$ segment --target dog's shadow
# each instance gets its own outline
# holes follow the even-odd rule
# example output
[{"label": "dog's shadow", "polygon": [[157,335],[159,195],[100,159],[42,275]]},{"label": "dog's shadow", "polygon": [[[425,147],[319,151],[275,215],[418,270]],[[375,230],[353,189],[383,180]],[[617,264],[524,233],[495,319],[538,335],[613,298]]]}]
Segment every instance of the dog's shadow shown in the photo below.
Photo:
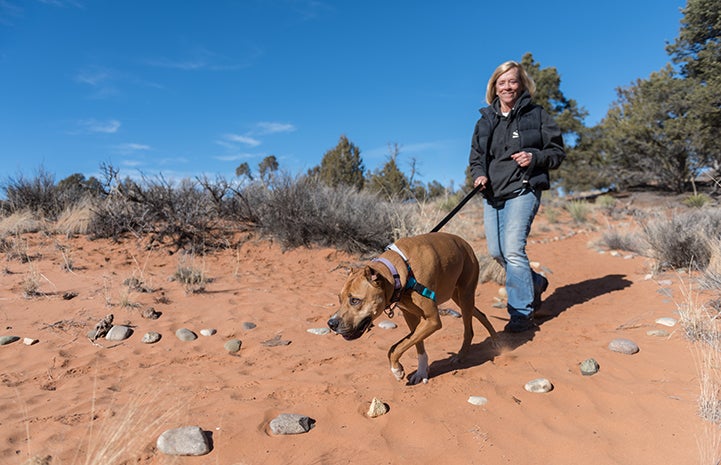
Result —
[{"label": "dog's shadow", "polygon": [[431,378],[455,371],[482,365],[487,362],[493,361],[498,354],[512,350],[532,340],[542,325],[551,320],[558,317],[575,306],[584,303],[602,295],[626,289],[633,284],[625,275],[614,274],[565,285],[558,288],[543,301],[542,314],[535,319],[539,327],[532,330],[516,334],[509,334],[502,331],[498,331],[498,340],[494,343],[490,338],[486,338],[483,342],[472,345],[468,355],[461,361],[455,360],[455,353],[450,353],[448,358],[434,361],[430,364],[429,373]]}]

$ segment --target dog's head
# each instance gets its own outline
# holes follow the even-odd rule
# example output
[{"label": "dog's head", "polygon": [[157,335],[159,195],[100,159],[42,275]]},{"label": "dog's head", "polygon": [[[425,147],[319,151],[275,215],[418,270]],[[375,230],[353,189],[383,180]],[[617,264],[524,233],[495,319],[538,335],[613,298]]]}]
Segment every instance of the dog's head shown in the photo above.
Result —
[{"label": "dog's head", "polygon": [[357,339],[370,327],[373,320],[382,314],[388,303],[388,293],[386,288],[390,284],[380,274],[368,266],[351,271],[339,295],[340,308],[328,321],[328,325],[332,331],[343,336],[347,340]]}]

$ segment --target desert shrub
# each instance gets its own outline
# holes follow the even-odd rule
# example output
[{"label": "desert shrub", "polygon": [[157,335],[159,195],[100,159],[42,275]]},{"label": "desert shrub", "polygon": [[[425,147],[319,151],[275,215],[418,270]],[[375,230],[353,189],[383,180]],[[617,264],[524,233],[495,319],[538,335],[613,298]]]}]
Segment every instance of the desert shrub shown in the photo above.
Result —
[{"label": "desert shrub", "polygon": [[29,211],[40,215],[49,219],[53,219],[62,209],[57,197],[57,192],[55,184],[54,175],[50,173],[41,166],[33,177],[28,177],[21,173],[14,177],[8,177],[2,184],[2,188],[5,193],[9,210],[13,212]]},{"label": "desert shrub", "polygon": [[653,254],[658,261],[659,268],[684,268],[692,266],[697,267],[702,270],[706,268],[710,261],[712,254],[712,240],[721,236],[721,209],[707,209],[702,211],[694,210],[667,218],[661,214],[643,222],[643,227],[647,241]]},{"label": "desert shrub", "polygon": [[141,182],[127,180],[122,183],[108,195],[97,209],[89,228],[94,237],[112,237],[116,240],[124,234],[130,232],[138,235],[149,234],[151,243],[167,244],[173,246],[178,250],[182,249],[194,252],[202,252],[227,245],[226,231],[219,219],[217,208],[208,192],[197,181],[184,179],[175,185],[161,176],[154,178],[143,178]]},{"label": "desert shrub", "polygon": [[279,239],[285,247],[307,246],[311,244],[334,247],[353,252],[365,252],[378,251],[404,233],[411,220],[411,209],[402,204],[382,201],[376,196],[349,186],[330,187],[307,176],[294,179],[287,176],[277,177],[271,188],[262,190],[257,189],[245,191],[252,197],[247,201],[256,208],[259,228],[263,233]]},{"label": "desert shrub", "polygon": [[610,250],[620,250],[638,253],[642,253],[645,245],[643,239],[631,232],[622,232],[615,228],[611,228],[603,233],[598,244]]}]

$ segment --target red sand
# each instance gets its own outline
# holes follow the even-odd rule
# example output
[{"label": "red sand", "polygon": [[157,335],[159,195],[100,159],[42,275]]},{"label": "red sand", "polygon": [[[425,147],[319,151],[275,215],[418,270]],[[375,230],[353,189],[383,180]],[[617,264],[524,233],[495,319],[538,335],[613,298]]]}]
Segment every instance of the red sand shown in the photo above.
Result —
[{"label": "red sand", "polygon": [[[678,276],[671,274],[673,298],[663,296],[655,279],[646,279],[651,263],[641,256],[630,259],[599,253],[587,244],[601,233],[580,233],[565,239],[550,240],[558,231],[537,226],[532,238],[528,255],[551,273],[544,310],[553,314],[532,337],[500,334],[506,347],[496,355],[478,321],[471,357],[461,366],[450,365],[449,356],[460,348],[462,323],[444,316],[444,327],[425,343],[431,360],[431,379],[428,385],[408,386],[391,376],[386,357],[388,347],[407,333],[402,317],[396,316],[397,330],[375,329],[352,343],[334,335],[317,336],[305,330],[322,326],[337,307],[337,294],[347,274],[341,266],[361,259],[328,249],[284,250],[268,241],[249,242],[238,248],[187,261],[214,279],[203,293],[187,294],[179,283],[168,280],[184,260],[163,250],[146,250],[131,240],[120,243],[24,234],[32,262],[6,261],[0,279],[0,334],[36,338],[40,342],[28,347],[20,341],[0,348],[0,463],[20,464],[33,455],[53,455],[53,464],[104,463],[87,456],[87,449],[115,441],[129,453],[140,452],[139,464],[515,464],[696,464],[704,446],[704,423],[697,415],[698,377],[692,350],[677,327],[667,339],[645,335],[659,317],[675,316],[676,302],[682,300]],[[194,424],[212,433],[213,450],[204,457],[168,457],[155,451],[155,441],[162,430]],[[120,344],[103,340],[98,348],[85,335],[106,313],[114,313],[116,323],[131,323],[136,333]],[[270,434],[267,423],[279,413],[301,413],[317,421],[308,434],[281,437]],[[492,307],[499,286],[488,282],[478,287],[477,303],[500,332],[505,324],[506,310]],[[632,338],[640,347],[640,353],[629,356],[608,351],[607,344],[616,337]],[[173,333],[182,326],[195,331],[216,327],[218,334],[183,343]],[[546,395],[525,392],[524,383],[541,376],[550,379],[555,389]],[[24,298],[23,283],[32,269],[38,274],[43,297]],[[371,420],[364,414],[374,396],[391,406],[388,414]],[[122,422],[126,410],[142,424],[166,414],[152,431]],[[601,364],[595,376],[581,376],[578,364],[591,356]],[[123,282],[133,276],[155,290],[151,293],[129,292]],[[244,341],[240,353],[231,356],[222,346],[233,336]],[[164,335],[155,345],[141,344],[141,336],[151,329]],[[139,312],[150,305],[163,314],[158,320],[143,319]],[[260,343],[279,335],[292,344],[269,348]],[[409,351],[402,359],[408,373],[415,369],[415,351]],[[73,264],[74,272],[63,271],[60,244]],[[485,407],[468,404],[471,395],[487,397]],[[485,245],[476,237],[467,238],[483,254]],[[73,300],[61,298],[68,290],[79,293]],[[123,300],[141,304],[136,308],[119,306]],[[254,330],[243,330],[244,321],[258,324]]]}]

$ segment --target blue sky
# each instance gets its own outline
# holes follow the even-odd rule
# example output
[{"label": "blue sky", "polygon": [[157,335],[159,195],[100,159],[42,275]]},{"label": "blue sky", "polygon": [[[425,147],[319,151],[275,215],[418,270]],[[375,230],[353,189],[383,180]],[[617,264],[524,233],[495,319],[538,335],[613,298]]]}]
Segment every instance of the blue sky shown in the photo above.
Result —
[{"label": "blue sky", "polygon": [[170,180],[203,175],[232,177],[237,166],[246,161],[254,171],[265,156],[276,155],[281,169],[295,175],[319,164],[322,157],[344,134],[360,148],[366,169],[379,169],[388,157],[390,143],[400,145],[399,165],[407,173],[414,158],[422,182],[463,183],[471,134],[483,102],[487,78],[499,63],[531,53],[542,67],[556,67],[562,79],[561,90],[588,111],[587,126],[599,122],[617,96],[615,90],[662,68],[670,60],[663,47],[677,37],[684,0],[528,1],[493,2],[478,0],[439,1],[259,0],[0,0],[0,179],[35,174],[41,166],[59,180],[74,173],[97,175],[100,163],[112,163],[125,176],[162,174]]}]

